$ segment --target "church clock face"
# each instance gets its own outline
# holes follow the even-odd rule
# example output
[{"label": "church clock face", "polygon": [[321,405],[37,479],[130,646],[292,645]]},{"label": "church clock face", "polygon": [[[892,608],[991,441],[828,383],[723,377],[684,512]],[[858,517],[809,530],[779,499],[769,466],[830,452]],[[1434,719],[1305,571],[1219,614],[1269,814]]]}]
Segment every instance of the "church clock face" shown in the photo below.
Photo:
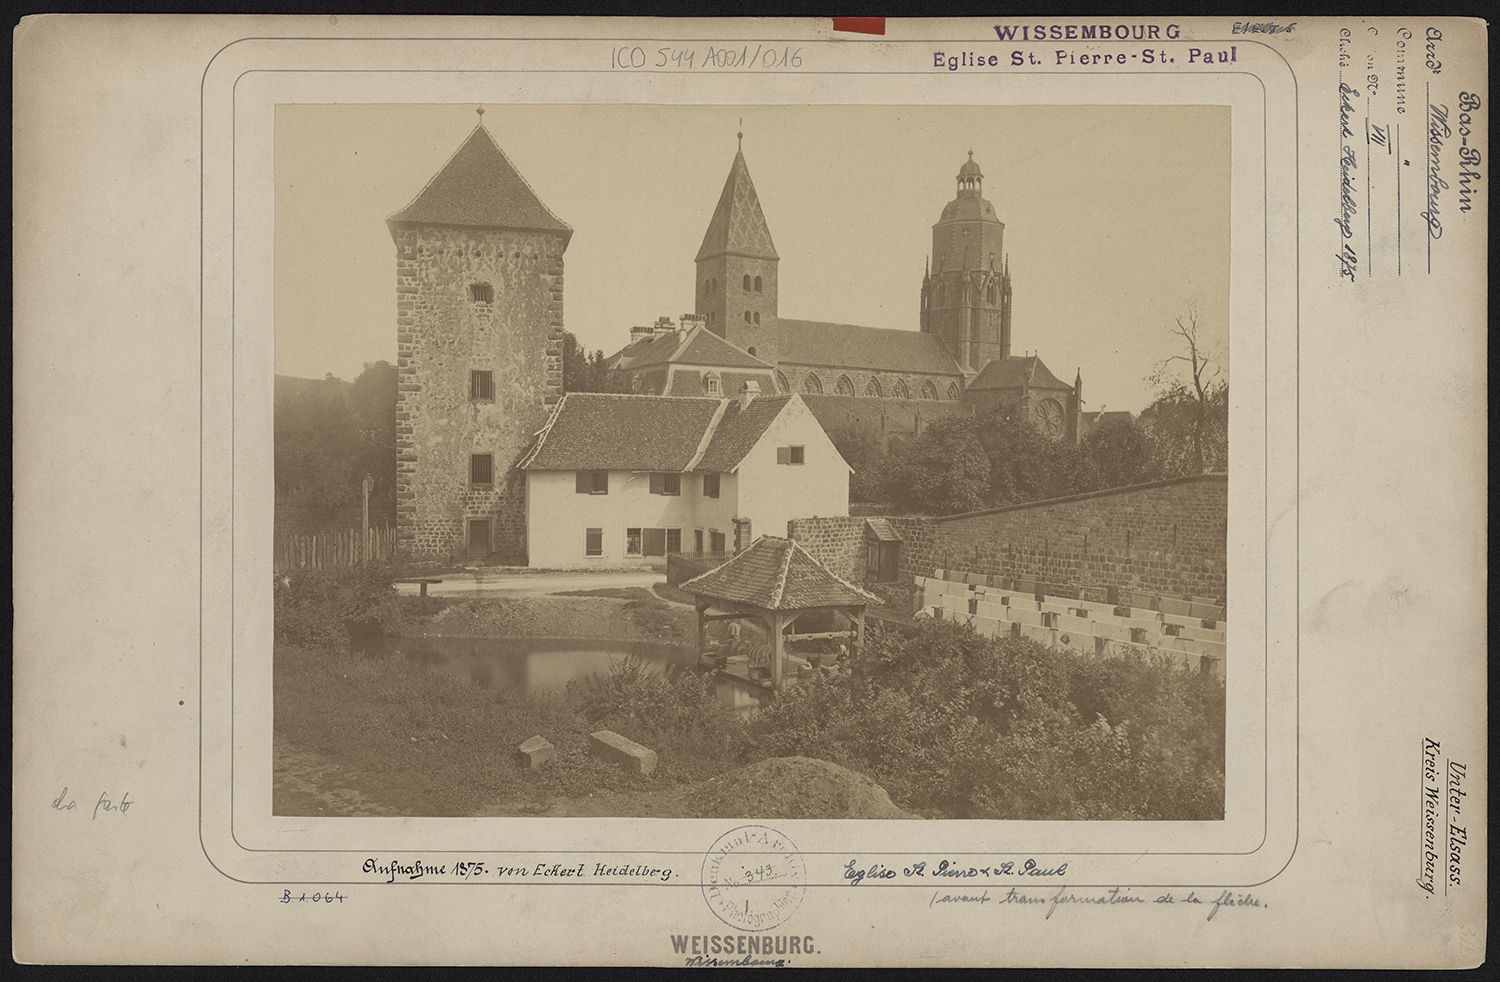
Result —
[{"label": "church clock face", "polygon": [[1052,439],[1059,439],[1064,435],[1065,423],[1062,407],[1055,399],[1048,398],[1041,401],[1035,409],[1035,414],[1038,425],[1043,434]]}]

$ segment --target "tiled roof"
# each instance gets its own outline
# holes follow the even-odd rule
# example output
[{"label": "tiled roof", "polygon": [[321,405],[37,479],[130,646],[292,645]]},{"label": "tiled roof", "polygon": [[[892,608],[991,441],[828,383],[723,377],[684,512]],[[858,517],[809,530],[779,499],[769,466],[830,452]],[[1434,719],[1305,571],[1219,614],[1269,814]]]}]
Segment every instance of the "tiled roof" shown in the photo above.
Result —
[{"label": "tiled roof", "polygon": [[685,471],[696,455],[710,424],[722,406],[722,400],[593,393],[569,393],[560,400],[534,447],[520,465],[523,470],[586,470]]},{"label": "tiled roof", "polygon": [[393,230],[399,225],[432,224],[481,228],[498,228],[562,232],[566,241],[573,231],[545,206],[481,124],[408,206],[386,220]]},{"label": "tiled roof", "polygon": [[1056,378],[1037,356],[1026,356],[992,360],[967,387],[969,391],[989,389],[1018,389],[1027,384],[1034,388],[1071,390],[1072,386]]},{"label": "tiled roof", "polygon": [[775,260],[779,260],[742,152],[736,154],[723,190],[695,261],[726,253]]},{"label": "tiled roof", "polygon": [[609,368],[631,369],[657,363],[677,363],[730,368],[758,368],[768,372],[773,371],[773,366],[713,333],[700,323],[690,328],[639,340],[628,345],[609,360]]},{"label": "tiled roof", "polygon": [[776,417],[780,414],[792,397],[788,395],[757,397],[742,411],[737,400],[730,402],[702,458],[696,466],[696,470],[712,472],[732,472],[756,444]]},{"label": "tiled roof", "polygon": [[907,330],[885,329],[835,323],[780,318],[779,323],[778,359],[783,364],[838,367],[902,373],[962,376],[961,370],[938,335]]},{"label": "tiled roof", "polygon": [[788,539],[763,535],[747,549],[720,566],[683,583],[680,589],[698,596],[744,604],[766,610],[795,610],[832,606],[866,606],[882,603],[878,597],[839,577],[809,554],[800,544]]},{"label": "tiled roof", "polygon": [[904,540],[895,530],[886,519],[872,517],[866,519],[866,526],[878,541],[885,542],[900,542]]},{"label": "tiled roof", "polygon": [[[769,368],[759,372],[751,371],[724,371],[716,373],[720,383],[719,393],[724,397],[735,397],[740,393],[742,384],[751,381],[757,382],[761,394],[776,395],[777,387],[773,374]],[[688,366],[676,369],[672,374],[669,389],[658,394],[682,397],[703,397],[709,395],[703,369]]]}]

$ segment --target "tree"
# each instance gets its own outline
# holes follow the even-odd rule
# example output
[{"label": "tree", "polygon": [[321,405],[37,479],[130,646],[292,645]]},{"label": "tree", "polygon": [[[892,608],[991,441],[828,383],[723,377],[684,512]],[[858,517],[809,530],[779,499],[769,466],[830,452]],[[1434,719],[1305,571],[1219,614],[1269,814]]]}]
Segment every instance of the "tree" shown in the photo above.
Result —
[{"label": "tree", "polygon": [[1075,490],[1073,476],[1078,454],[1076,446],[1048,438],[1020,413],[1018,407],[1008,406],[982,413],[976,422],[979,439],[991,463],[989,497],[993,505],[1016,504],[1073,494]]},{"label": "tree", "polygon": [[841,455],[853,470],[850,479],[850,497],[852,501],[875,502],[882,499],[883,478],[888,462],[884,440],[877,426],[866,420],[845,420],[828,431],[828,435]]},{"label": "tree", "polygon": [[290,386],[276,397],[274,412],[276,510],[278,527],[310,531],[328,528],[351,528],[358,525],[364,475],[372,476],[371,524],[386,524],[395,518],[395,429],[396,369],[386,361],[370,363],[352,386],[330,375],[320,382]]},{"label": "tree", "polygon": [[1155,480],[1160,477],[1161,463],[1156,446],[1140,424],[1130,419],[1120,419],[1101,424],[1084,438],[1080,446],[1079,468],[1075,483],[1075,493],[1123,487]]},{"label": "tree", "polygon": [[629,383],[627,379],[607,370],[608,359],[602,349],[596,349],[591,353],[579,346],[577,339],[571,332],[565,332],[563,338],[563,392],[629,392]]},{"label": "tree", "polygon": [[[1213,463],[1217,471],[1227,468],[1227,379],[1223,379],[1200,325],[1197,307],[1190,304],[1185,315],[1178,317],[1168,333],[1185,349],[1164,359],[1145,380],[1151,385],[1161,386],[1156,402],[1141,415],[1146,431],[1166,450],[1173,467],[1185,473],[1202,473]],[[1181,461],[1184,440],[1188,454],[1187,461]],[[1223,460],[1216,459],[1222,443]]]},{"label": "tree", "polygon": [[987,504],[992,464],[978,436],[975,417],[947,416],[930,422],[924,432],[898,453],[891,455],[885,483],[886,494],[891,502],[903,510],[947,514],[977,510]]}]

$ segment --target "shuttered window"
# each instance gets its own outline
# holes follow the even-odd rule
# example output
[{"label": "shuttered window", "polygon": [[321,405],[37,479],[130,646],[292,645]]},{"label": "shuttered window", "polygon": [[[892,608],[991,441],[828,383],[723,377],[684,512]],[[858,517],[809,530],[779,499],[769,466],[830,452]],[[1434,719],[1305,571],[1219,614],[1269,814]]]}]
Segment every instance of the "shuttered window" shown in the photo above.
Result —
[{"label": "shuttered window", "polygon": [[642,530],[643,538],[643,555],[648,556],[666,556],[666,530],[659,528],[648,528]]},{"label": "shuttered window", "polygon": [[674,496],[680,495],[680,474],[674,473],[652,473],[650,480],[650,494]]},{"label": "shuttered window", "polygon": [[575,471],[575,492],[581,494],[608,494],[609,487],[608,470],[599,470],[597,471]]},{"label": "shuttered window", "polygon": [[705,473],[703,476],[702,493],[704,497],[711,498],[718,498],[720,495],[720,473]]},{"label": "shuttered window", "polygon": [[586,531],[586,556],[598,556],[602,555],[602,544],[603,532],[602,528],[588,528]]}]

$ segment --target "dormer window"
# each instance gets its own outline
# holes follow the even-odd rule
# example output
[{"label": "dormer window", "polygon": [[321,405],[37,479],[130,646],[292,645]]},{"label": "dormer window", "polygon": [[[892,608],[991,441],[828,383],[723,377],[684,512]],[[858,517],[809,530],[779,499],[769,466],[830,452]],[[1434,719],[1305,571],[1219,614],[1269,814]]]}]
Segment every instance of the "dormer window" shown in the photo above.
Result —
[{"label": "dormer window", "polygon": [[717,373],[708,373],[706,376],[706,389],[709,395],[718,395],[722,393],[721,376]]},{"label": "dormer window", "polygon": [[473,283],[469,285],[469,294],[471,302],[482,304],[489,304],[493,302],[493,287],[487,283]]}]

